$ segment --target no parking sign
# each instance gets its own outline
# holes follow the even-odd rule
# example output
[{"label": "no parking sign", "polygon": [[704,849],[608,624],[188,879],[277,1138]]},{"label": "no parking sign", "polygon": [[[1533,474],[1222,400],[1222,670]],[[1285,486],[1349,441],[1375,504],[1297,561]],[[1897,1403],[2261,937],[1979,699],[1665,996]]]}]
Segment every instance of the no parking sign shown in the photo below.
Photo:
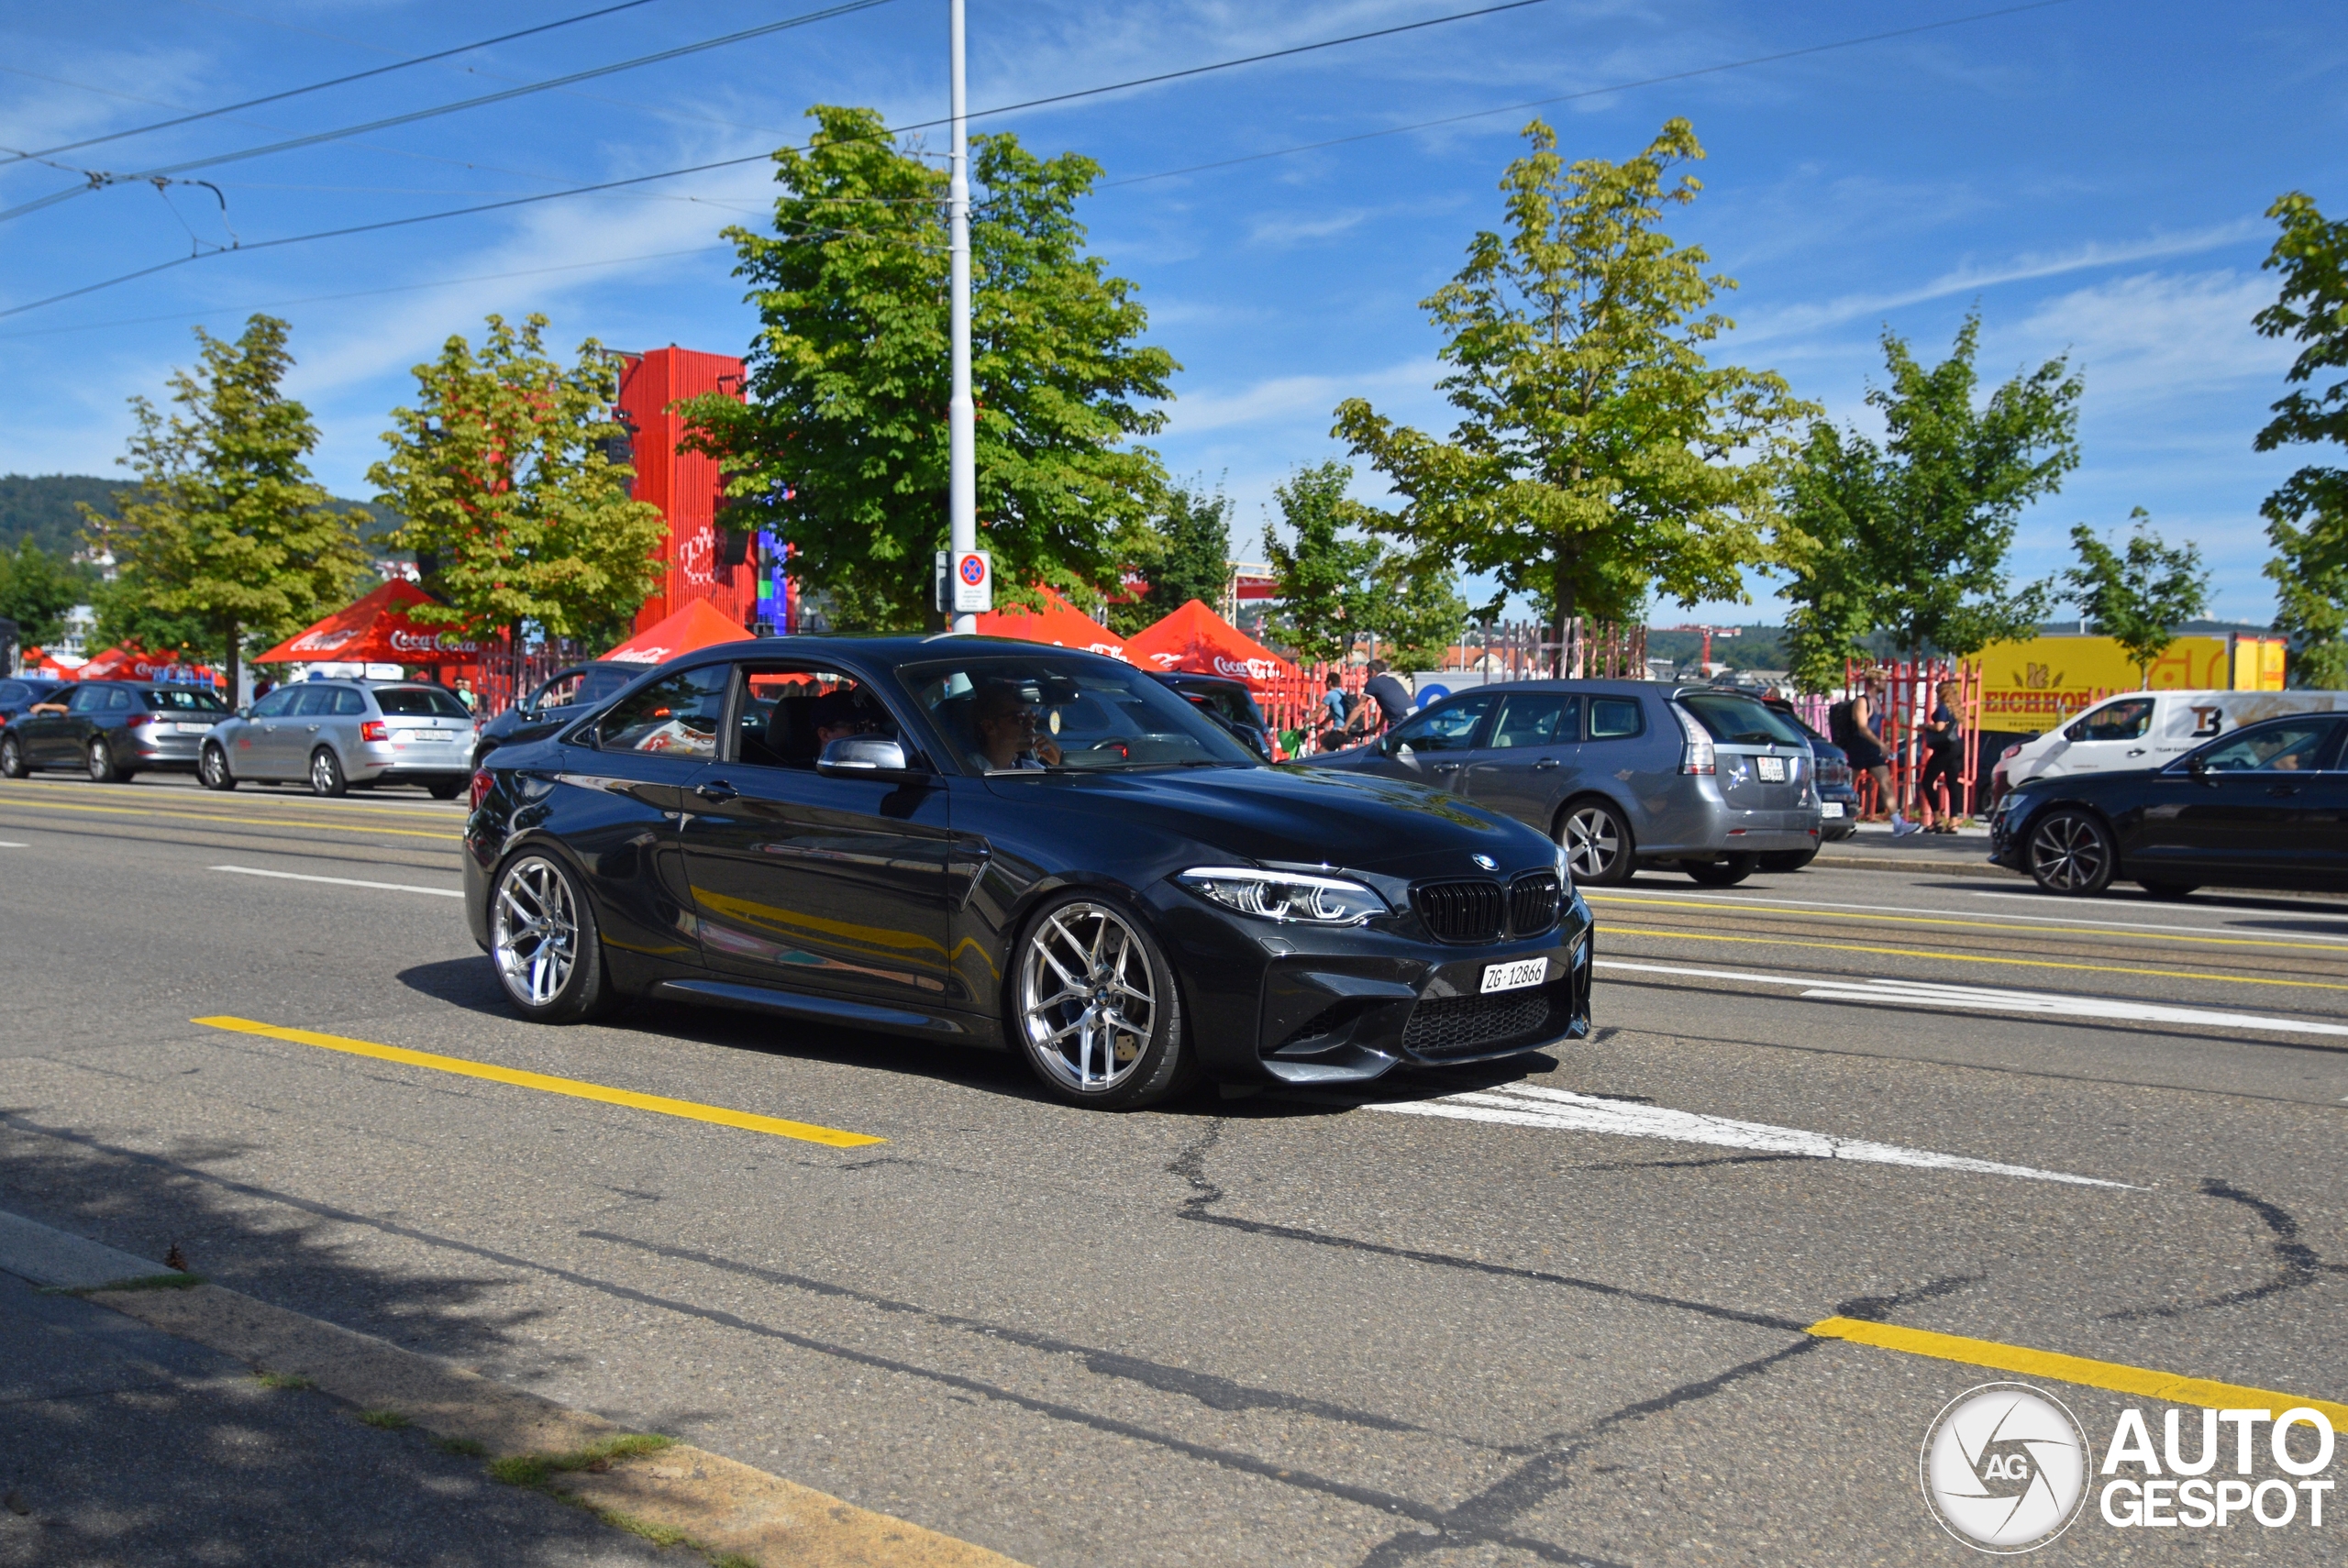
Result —
[{"label": "no parking sign", "polygon": [[992,607],[991,556],[985,551],[937,552],[938,610],[957,614],[991,612]]}]

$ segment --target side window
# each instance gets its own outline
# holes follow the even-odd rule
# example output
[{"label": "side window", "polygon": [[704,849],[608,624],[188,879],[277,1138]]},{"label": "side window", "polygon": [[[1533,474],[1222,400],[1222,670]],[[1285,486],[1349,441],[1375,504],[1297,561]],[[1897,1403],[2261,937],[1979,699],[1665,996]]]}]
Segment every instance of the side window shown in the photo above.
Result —
[{"label": "side window", "polygon": [[98,687],[85,687],[75,690],[69,706],[69,712],[78,714],[100,711],[104,706],[108,689]]},{"label": "side window", "polygon": [[734,746],[733,757],[748,765],[812,770],[825,745],[835,739],[867,734],[896,738],[899,730],[884,705],[859,680],[839,670],[808,666],[746,665],[745,688]]},{"label": "side window", "polygon": [[548,709],[571,706],[578,701],[582,683],[582,673],[577,669],[563,673],[548,681],[530,698],[528,705],[535,709]]},{"label": "side window", "polygon": [[2154,710],[2153,701],[2143,700],[2131,700],[2110,703],[2082,717],[2065,731],[2067,738],[2074,741],[2128,741],[2142,738],[2149,730]]},{"label": "side window", "polygon": [[665,754],[688,758],[714,758],[725,697],[733,666],[717,664],[692,668],[647,686],[607,714],[594,726],[599,747],[605,750]]},{"label": "side window", "polygon": [[1470,745],[1485,714],[1495,704],[1495,693],[1474,693],[1425,711],[1390,732],[1388,743],[1390,752],[1406,745],[1415,752],[1437,752],[1467,749]]},{"label": "side window", "polygon": [[295,689],[288,687],[273,690],[258,700],[251,707],[250,716],[257,719],[276,718],[285,714],[299,693]]},{"label": "side window", "polygon": [[28,696],[28,690],[19,681],[0,682],[0,704],[13,708],[22,702]]},{"label": "side window", "polygon": [[109,712],[129,711],[140,706],[131,690],[121,688],[111,688],[106,692],[106,709]]},{"label": "side window", "polygon": [[1489,745],[1492,748],[1538,747],[1571,744],[1579,739],[1579,699],[1572,695],[1550,693],[1513,693],[1505,697]]},{"label": "side window", "polygon": [[368,711],[368,704],[362,693],[353,689],[340,689],[336,691],[332,713],[337,716],[363,716]]},{"label": "side window", "polygon": [[2326,720],[2310,720],[2255,728],[2208,748],[2199,754],[2202,766],[2211,771],[2292,772],[2314,770],[2320,766],[2333,726]]},{"label": "side window", "polygon": [[1609,697],[1593,697],[1590,701],[1589,723],[1589,737],[1594,740],[1633,737],[1644,732],[1643,706],[1636,698]]},{"label": "side window", "polygon": [[334,692],[324,685],[305,685],[298,689],[296,701],[290,712],[293,717],[300,718],[326,716],[332,712]]}]

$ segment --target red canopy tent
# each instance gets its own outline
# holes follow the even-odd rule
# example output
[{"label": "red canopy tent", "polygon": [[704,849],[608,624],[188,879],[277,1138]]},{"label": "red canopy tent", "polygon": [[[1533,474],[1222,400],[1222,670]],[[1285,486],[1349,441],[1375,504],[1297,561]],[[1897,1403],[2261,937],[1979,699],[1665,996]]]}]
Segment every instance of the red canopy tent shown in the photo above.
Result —
[{"label": "red canopy tent", "polygon": [[1038,591],[1046,602],[1041,610],[1015,605],[977,616],[977,630],[981,635],[1007,637],[1086,650],[1122,659],[1127,658],[1124,644],[1114,634],[1085,616],[1055,590],[1039,585]]},{"label": "red canopy tent", "polygon": [[1125,642],[1125,657],[1139,667],[1164,671],[1179,670],[1221,676],[1261,688],[1278,681],[1300,679],[1303,674],[1297,667],[1250,639],[1195,598]]},{"label": "red canopy tent", "polygon": [[414,582],[393,579],[338,613],[325,618],[252,659],[255,665],[297,662],[391,663],[407,665],[471,665],[478,662],[486,644],[452,626],[423,625],[408,619],[406,608],[430,600]]},{"label": "red canopy tent", "polygon": [[211,681],[215,673],[206,667],[183,661],[177,653],[149,653],[130,643],[98,654],[72,674],[78,679],[175,680],[196,684]]},{"label": "red canopy tent", "polygon": [[720,612],[707,599],[692,599],[681,609],[622,642],[604,656],[605,660],[654,666],[703,647],[750,637],[752,634]]}]

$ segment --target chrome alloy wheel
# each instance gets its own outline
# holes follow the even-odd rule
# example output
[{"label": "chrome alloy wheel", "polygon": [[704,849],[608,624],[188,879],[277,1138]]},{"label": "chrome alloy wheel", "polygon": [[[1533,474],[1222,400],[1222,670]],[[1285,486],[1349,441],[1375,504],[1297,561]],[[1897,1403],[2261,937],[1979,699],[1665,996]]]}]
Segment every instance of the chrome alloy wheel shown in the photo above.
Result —
[{"label": "chrome alloy wheel", "polygon": [[1592,805],[1578,808],[1568,813],[1565,824],[1565,839],[1569,868],[1576,882],[1602,882],[1623,852],[1622,839],[1612,814],[1602,807]]},{"label": "chrome alloy wheel", "polygon": [[561,994],[578,961],[579,923],[569,880],[551,862],[534,855],[513,863],[500,879],[493,911],[492,954],[503,982],[515,999],[533,1008],[548,1008]]},{"label": "chrome alloy wheel", "polygon": [[2032,835],[2030,863],[2037,880],[2049,889],[2062,893],[2097,889],[2109,876],[2108,849],[2102,834],[2085,817],[2061,811],[2041,823]]},{"label": "chrome alloy wheel", "polygon": [[1101,904],[1079,901],[1052,910],[1030,935],[1021,960],[1019,977],[1020,1022],[1033,1058],[1062,1087],[1094,1095],[1120,1086],[1140,1067],[1159,1017],[1147,957],[1140,938],[1121,914]]}]

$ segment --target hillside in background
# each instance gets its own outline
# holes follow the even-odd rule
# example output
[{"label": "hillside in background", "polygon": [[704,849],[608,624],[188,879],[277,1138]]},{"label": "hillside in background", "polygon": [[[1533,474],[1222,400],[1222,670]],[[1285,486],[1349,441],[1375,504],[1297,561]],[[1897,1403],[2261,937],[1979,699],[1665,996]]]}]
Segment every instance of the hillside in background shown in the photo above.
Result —
[{"label": "hillside in background", "polygon": [[[0,549],[13,551],[20,539],[29,537],[42,551],[67,557],[83,548],[83,523],[74,502],[86,502],[102,511],[110,510],[115,494],[134,487],[131,481],[79,475],[9,475],[0,476]],[[365,510],[373,521],[361,531],[372,551],[389,553],[375,542],[399,525],[397,514],[366,502],[337,499],[335,506]]]}]

